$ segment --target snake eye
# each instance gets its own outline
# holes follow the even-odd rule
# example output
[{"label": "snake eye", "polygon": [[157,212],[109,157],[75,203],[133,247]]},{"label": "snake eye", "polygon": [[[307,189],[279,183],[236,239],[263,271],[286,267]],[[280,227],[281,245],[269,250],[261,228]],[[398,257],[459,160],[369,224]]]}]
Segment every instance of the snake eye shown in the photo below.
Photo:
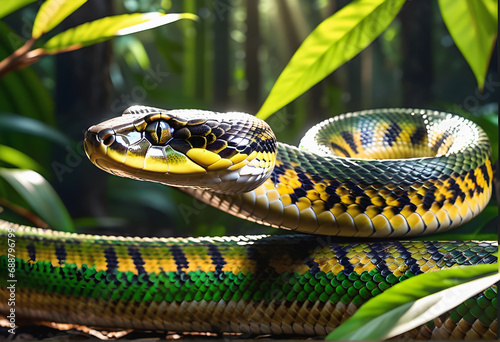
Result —
[{"label": "snake eye", "polygon": [[173,129],[169,126],[167,122],[163,121],[156,121],[147,125],[145,130],[148,134],[148,137],[152,143],[157,144],[165,144],[171,138],[171,134]]}]

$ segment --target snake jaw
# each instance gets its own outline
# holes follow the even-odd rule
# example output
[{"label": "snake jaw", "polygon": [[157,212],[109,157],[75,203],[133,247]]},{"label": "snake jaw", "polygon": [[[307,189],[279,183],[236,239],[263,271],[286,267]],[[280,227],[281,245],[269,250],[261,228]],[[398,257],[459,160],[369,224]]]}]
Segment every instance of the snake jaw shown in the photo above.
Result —
[{"label": "snake jaw", "polygon": [[[95,164],[95,161],[97,157],[97,155],[96,151],[97,151],[104,148],[105,147],[101,144],[97,134],[90,129],[85,133],[84,140],[84,149],[87,156],[91,162]],[[105,153],[105,151],[101,151],[101,153]]]}]

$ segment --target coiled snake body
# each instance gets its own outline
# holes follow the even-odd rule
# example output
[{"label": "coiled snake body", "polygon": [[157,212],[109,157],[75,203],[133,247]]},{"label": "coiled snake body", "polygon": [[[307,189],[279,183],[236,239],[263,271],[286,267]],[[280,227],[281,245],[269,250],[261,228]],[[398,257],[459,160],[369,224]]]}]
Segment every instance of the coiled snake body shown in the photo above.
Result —
[{"label": "coiled snake body", "polygon": [[[459,264],[493,263],[497,244],[493,242],[450,242],[352,241],[337,244],[331,236],[366,238],[398,238],[441,232],[467,222],[485,207],[491,197],[492,177],[489,143],[486,134],[475,124],[452,114],[425,110],[391,109],[344,114],[313,127],[302,140],[300,149],[277,142],[268,125],[249,115],[238,113],[219,114],[192,110],[167,111],[146,107],[130,107],[122,116],[91,127],[86,135],[85,148],[90,160],[99,167],[115,175],[157,182],[178,187],[207,203],[237,216],[266,225],[320,235],[264,236],[177,239],[104,237],[60,233],[16,226],[7,222],[0,224],[0,280],[7,278],[7,237],[9,229],[15,232],[17,241],[15,267],[18,284],[16,304],[20,315],[37,319],[108,327],[163,330],[231,332],[260,334],[325,335],[348,317],[362,304],[391,285],[417,274]],[[408,333],[410,337],[443,338],[490,338],[496,336],[496,287],[491,287],[434,322]],[[0,311],[8,312],[6,287],[0,290]]]}]

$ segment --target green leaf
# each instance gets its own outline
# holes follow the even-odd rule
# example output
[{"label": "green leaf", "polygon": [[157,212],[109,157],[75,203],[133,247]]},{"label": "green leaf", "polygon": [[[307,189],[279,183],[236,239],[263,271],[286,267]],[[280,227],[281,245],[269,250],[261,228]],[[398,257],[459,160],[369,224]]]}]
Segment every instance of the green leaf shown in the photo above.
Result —
[{"label": "green leaf", "polygon": [[2,1],[2,6],[0,6],[0,18],[2,18],[15,11],[31,3],[37,1],[35,0],[12,0],[8,1]]},{"label": "green leaf", "polygon": [[32,36],[34,39],[38,39],[42,35],[47,32],[48,32],[56,26],[77,9],[83,5],[88,0],[48,0],[42,4],[38,12],[33,25]]},{"label": "green leaf", "polygon": [[[23,69],[12,72],[0,78],[0,112],[14,113],[41,121],[49,125],[55,126],[55,120],[54,105],[51,93],[47,90],[37,74],[30,66]],[[8,131],[2,130],[0,133],[0,144],[8,145],[30,156],[43,165],[49,164],[51,160],[50,155],[50,143],[37,137],[32,137],[28,139],[23,135]],[[0,60],[11,54],[14,50],[22,46],[25,42],[3,22],[0,21]],[[4,126],[0,122],[0,130]]]},{"label": "green leaf", "polygon": [[37,136],[48,140],[58,144],[64,147],[72,144],[71,140],[55,128],[37,120],[19,115],[7,113],[0,113],[0,133],[14,132]]},{"label": "green leaf", "polygon": [[126,61],[127,65],[131,67],[136,65],[141,68],[141,74],[149,68],[151,64],[149,57],[145,48],[143,44],[140,40],[133,36],[128,36],[116,41],[115,48],[116,54],[122,57]]},{"label": "green leaf", "polygon": [[48,174],[47,170],[29,156],[15,149],[8,146],[0,145],[0,160],[21,169],[29,169],[37,172],[47,176]]},{"label": "green leaf", "polygon": [[349,4],[333,15],[322,22],[306,39],[298,49],[279,77],[266,100],[256,116],[264,120],[278,110],[295,99],[343,64],[351,59],[364,49],[389,26],[406,0],[357,0]]},{"label": "green leaf", "polygon": [[479,87],[482,91],[484,85],[488,67],[495,44],[498,28],[498,0],[483,0],[479,1],[475,0],[438,0],[441,14],[450,34],[458,48],[466,59],[476,78]]},{"label": "green leaf", "polygon": [[54,54],[64,51],[69,51],[108,40],[115,36],[125,35],[153,28],[183,19],[193,19],[198,18],[194,15],[189,13],[175,14],[165,14],[157,12],[143,13],[127,14],[107,17],[83,24],[71,29],[65,31],[55,36],[42,46],[48,53]]},{"label": "green leaf", "polygon": [[41,175],[36,172],[31,170],[9,169],[4,168],[0,170],[0,176],[13,187],[16,192],[25,200],[38,215],[54,229],[74,232],[74,227],[71,218],[65,207],[55,191],[50,184]]},{"label": "green leaf", "polygon": [[[36,73],[31,67],[27,67],[8,74],[0,79],[0,111],[6,111],[38,119],[48,124],[55,125],[54,105],[51,94],[45,87]],[[8,56],[24,44],[24,40],[22,39],[4,23],[0,21],[0,60]]]},{"label": "green leaf", "polygon": [[450,310],[467,299],[486,289],[500,280],[500,273],[498,273],[498,263],[485,265],[460,266],[450,269],[422,274],[408,279],[388,289],[379,295],[373,298],[360,307],[356,313],[331,333],[326,339],[330,340],[379,340],[392,337],[426,323],[436,317]]}]

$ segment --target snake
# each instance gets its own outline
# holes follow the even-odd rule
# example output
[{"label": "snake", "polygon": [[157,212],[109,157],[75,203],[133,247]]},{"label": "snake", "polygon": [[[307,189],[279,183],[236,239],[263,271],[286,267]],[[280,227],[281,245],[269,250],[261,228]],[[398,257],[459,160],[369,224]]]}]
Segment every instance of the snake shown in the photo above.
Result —
[{"label": "snake", "polygon": [[[416,109],[378,109],[342,114],[317,124],[307,132],[297,147],[279,142],[267,123],[251,115],[237,112],[221,113],[199,110],[167,110],[143,106],[132,106],[121,115],[91,127],[85,134],[84,147],[89,160],[101,169],[116,176],[159,183],[177,188],[222,211],[259,224],[294,231],[286,235],[259,235],[208,237],[129,237],[67,233],[0,221],[0,312],[9,317],[12,293],[5,284],[15,278],[15,317],[39,321],[51,321],[111,329],[130,329],[164,331],[233,333],[242,335],[326,336],[367,301],[394,285],[419,274],[457,266],[495,263],[498,244],[493,241],[423,241],[408,238],[446,231],[469,221],[481,212],[491,197],[493,176],[489,138],[478,125],[457,115],[440,111]],[[428,323],[404,334],[406,338],[443,339],[492,339],[497,337],[497,286],[492,286]]]}]

